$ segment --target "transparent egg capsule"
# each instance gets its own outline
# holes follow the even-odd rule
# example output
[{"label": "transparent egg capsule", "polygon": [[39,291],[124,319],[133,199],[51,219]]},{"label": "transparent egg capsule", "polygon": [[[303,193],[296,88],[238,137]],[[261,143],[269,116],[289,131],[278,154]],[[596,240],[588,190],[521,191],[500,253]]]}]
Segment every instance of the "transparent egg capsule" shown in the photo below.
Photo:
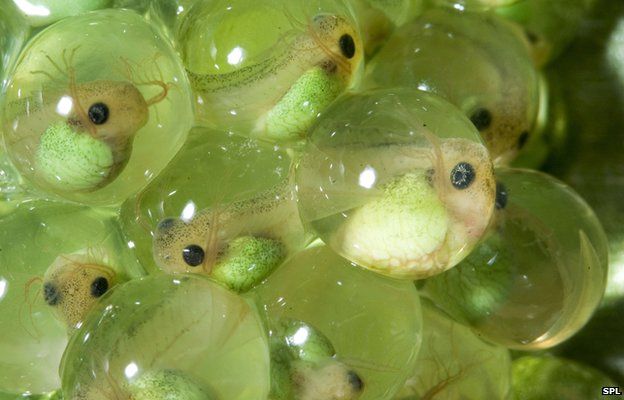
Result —
[{"label": "transparent egg capsule", "polygon": [[2,216],[9,213],[15,209],[19,203],[29,197],[24,186],[23,180],[11,162],[7,154],[0,144],[0,216]]},{"label": "transparent egg capsule", "polygon": [[543,66],[558,56],[573,39],[577,35],[579,27],[584,18],[587,17],[596,2],[595,0],[520,0],[510,4],[500,6],[494,10],[497,14],[509,20],[517,23],[521,26],[530,45],[532,57],[537,66]]},{"label": "transparent egg capsule", "polygon": [[10,157],[23,176],[43,191],[79,202],[93,204],[113,204],[121,202],[146,184],[165,166],[182,144],[192,121],[190,94],[183,70],[173,51],[143,18],[130,10],[103,10],[84,15],[65,19],[39,33],[22,53],[8,86],[3,111],[4,140]]},{"label": "transparent egg capsule", "polygon": [[462,11],[466,10],[473,11],[483,11],[488,10],[499,7],[510,5],[525,0],[433,0],[433,4],[441,6],[446,6],[458,10]]},{"label": "transparent egg capsule", "polygon": [[309,240],[300,221],[290,179],[290,158],[287,153],[277,147],[266,145],[256,140],[198,127],[191,132],[189,140],[170,165],[158,178],[136,197],[128,200],[122,207],[121,218],[126,235],[134,243],[138,257],[147,266],[153,265],[169,273],[189,272],[209,275],[236,291],[245,291],[268,273],[288,255],[304,247]]},{"label": "transparent egg capsule", "polygon": [[347,6],[340,1],[320,0],[309,1],[297,0],[269,0],[261,2],[242,0],[224,0],[211,2],[195,2],[183,16],[175,36],[193,89],[196,95],[196,108],[201,125],[217,126],[242,135],[247,135],[273,141],[288,142],[300,140],[314,120],[337,96],[355,83],[363,58],[363,48],[358,28]]},{"label": "transparent egg capsule", "polygon": [[422,303],[423,319],[423,339],[416,366],[405,385],[394,399],[398,400],[427,399],[460,399],[464,400],[507,399],[511,388],[511,360],[509,352],[506,348],[485,342],[473,333],[470,328],[456,322],[425,298]]},{"label": "transparent egg capsule", "polygon": [[573,400],[597,399],[606,398],[604,388],[618,388],[618,384],[601,371],[584,364],[562,358],[549,356],[525,356],[514,360],[513,365],[513,391],[512,400],[566,399]]},{"label": "transparent egg capsule", "polygon": [[[9,2],[5,2],[0,9],[0,89],[4,89],[6,82],[9,73],[19,54],[28,33],[28,29],[17,9]],[[0,91],[0,100],[4,95],[4,90]]]},{"label": "transparent egg capsule", "polygon": [[246,300],[204,277],[193,275],[181,275],[174,277],[164,274],[156,274],[145,278],[133,280],[119,286],[102,301],[69,342],[60,368],[65,398],[91,400],[128,399],[198,399],[265,400],[269,389],[269,354],[267,338],[258,315]]},{"label": "transparent egg capsule", "polygon": [[349,3],[353,6],[355,14],[361,28],[362,40],[364,45],[366,57],[368,58],[375,54],[380,47],[386,42],[397,27],[402,25],[422,13],[425,7],[424,0],[349,0]]},{"label": "transparent egg capsule", "polygon": [[[80,206],[40,201],[23,203],[14,211],[0,220],[0,294],[0,391],[18,394],[24,393],[37,394],[49,392],[60,387],[58,369],[62,353],[67,343],[68,334],[106,290],[100,277],[137,277],[144,273],[128,250],[112,213]],[[101,266],[96,269],[88,266],[85,262]],[[112,278],[107,284],[111,288],[115,282]]]},{"label": "transparent egg capsule", "polygon": [[292,399],[307,400],[354,400],[359,398],[364,389],[364,383],[357,373],[349,368],[346,364],[337,359],[335,350],[331,342],[322,332],[305,322],[292,319],[286,319],[278,322],[276,326],[272,328],[270,341],[271,351],[271,391],[268,397],[272,400],[288,400]]},{"label": "transparent egg capsule", "polygon": [[605,290],[607,271],[607,243],[605,234],[595,214],[582,198],[566,185],[544,174],[528,170],[514,169],[501,169],[496,171],[500,189],[492,228],[483,242],[460,265],[444,274],[425,281],[423,292],[457,319],[470,324],[479,334],[507,347],[525,350],[552,347],[573,335],[585,324],[597,306]]},{"label": "transparent egg capsule", "polygon": [[454,107],[437,96],[411,89],[393,89],[373,91],[343,97],[332,106],[311,130],[311,140],[297,166],[296,181],[301,217],[327,244],[344,257],[364,267],[389,276],[407,279],[425,278],[451,268],[469,254],[484,232],[494,209],[495,187],[491,161],[478,133],[469,121]]},{"label": "transparent egg capsule", "polygon": [[[283,354],[273,352],[274,365],[279,364],[273,372],[273,380],[281,382],[280,388],[299,389],[301,399],[311,400],[342,397],[322,397],[323,390],[334,387],[338,393],[346,393],[350,398],[383,400],[392,398],[414,368],[421,339],[421,318],[419,296],[412,283],[387,278],[362,269],[356,268],[324,246],[310,248],[293,256],[251,292],[261,308],[265,310],[269,328],[274,332],[272,338],[281,338],[289,343]],[[284,365],[291,364],[290,373],[285,372]],[[357,381],[361,381],[362,390],[357,390]]]},{"label": "transparent egg capsule", "polygon": [[407,86],[440,95],[463,111],[481,133],[495,164],[508,163],[528,140],[537,115],[539,95],[538,77],[522,38],[513,26],[500,17],[487,13],[471,13],[440,9],[431,9],[399,29],[371,62],[367,77],[367,85],[384,87]]},{"label": "transparent egg capsule", "polygon": [[20,12],[28,24],[34,27],[41,27],[55,22],[67,17],[76,16],[87,12],[106,8],[110,6],[113,0],[82,0],[78,1],[70,0],[10,0]]}]

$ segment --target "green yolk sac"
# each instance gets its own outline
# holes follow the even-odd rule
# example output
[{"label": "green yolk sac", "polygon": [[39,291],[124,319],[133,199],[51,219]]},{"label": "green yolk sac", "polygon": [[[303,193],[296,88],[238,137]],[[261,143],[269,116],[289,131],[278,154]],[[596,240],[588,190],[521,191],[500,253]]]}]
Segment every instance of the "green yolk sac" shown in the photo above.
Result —
[{"label": "green yolk sac", "polygon": [[50,126],[42,135],[35,156],[35,164],[38,176],[51,186],[60,188],[64,190],[85,191],[93,190],[101,186],[108,178],[114,164],[113,150],[105,143],[94,138],[88,134],[76,132],[65,122],[59,122]]},{"label": "green yolk sac", "polygon": [[282,321],[281,326],[278,332],[286,343],[293,358],[308,362],[317,363],[332,357],[335,355],[335,351],[330,341],[324,334],[303,322],[291,319]]},{"label": "green yolk sac", "polygon": [[157,372],[150,372],[142,374],[138,379],[130,383],[128,389],[129,394],[133,400],[211,400],[215,398],[211,395],[199,385],[188,377],[174,370],[164,370]]},{"label": "green yolk sac", "polygon": [[323,110],[343,91],[344,86],[339,77],[329,73],[320,67],[315,67],[304,74],[296,81],[290,89],[268,113],[266,119],[266,137],[275,140],[295,140],[300,139],[301,132],[305,133],[319,114]]},{"label": "green yolk sac", "polygon": [[212,278],[236,292],[245,292],[269,275],[271,271],[281,263],[285,257],[286,251],[282,243],[276,240],[266,238],[249,236],[243,236],[232,240],[218,262],[214,267],[211,274]]}]

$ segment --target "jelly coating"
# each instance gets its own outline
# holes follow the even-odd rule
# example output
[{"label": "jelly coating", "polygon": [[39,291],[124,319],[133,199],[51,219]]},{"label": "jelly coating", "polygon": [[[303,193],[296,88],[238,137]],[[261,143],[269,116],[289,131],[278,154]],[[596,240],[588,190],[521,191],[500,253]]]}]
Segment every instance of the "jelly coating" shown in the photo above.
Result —
[{"label": "jelly coating", "polygon": [[217,280],[238,291],[245,291],[265,277],[290,254],[303,246],[306,237],[298,215],[298,210],[289,182],[285,181],[277,186],[249,200],[241,201],[223,206],[218,205],[210,209],[204,210],[185,220],[168,218],[159,222],[154,235],[154,257],[160,268],[167,272],[198,272],[210,275]]},{"label": "jelly coating", "polygon": [[607,271],[607,243],[605,234],[593,211],[572,189],[545,174],[522,169],[499,169],[496,178],[505,185],[508,196],[507,205],[496,213],[492,230],[481,245],[454,269],[424,282],[424,293],[457,319],[466,322],[489,340],[507,347],[526,350],[552,347],[573,335],[585,324],[597,306],[605,290]]},{"label": "jelly coating", "polygon": [[402,25],[422,13],[425,7],[425,2],[421,0],[349,0],[354,9],[354,12],[361,27],[362,40],[364,45],[366,57],[368,58],[374,55],[381,46],[386,42],[397,27]]},{"label": "jelly coating", "polygon": [[511,388],[511,358],[508,350],[503,347],[484,342],[467,327],[454,321],[450,316],[439,309],[425,298],[422,303],[423,315],[423,342],[416,367],[403,388],[395,398],[399,400],[426,399],[438,399],[443,400],[460,399],[464,400],[507,399]]},{"label": "jelly coating", "polygon": [[[137,257],[149,270],[158,271],[158,266],[169,272],[201,272],[204,268],[192,267],[184,261],[183,249],[190,245],[200,247],[207,262],[223,258],[216,253],[204,251],[210,246],[214,250],[223,250],[225,245],[237,237],[248,236],[237,243],[238,255],[230,266],[241,265],[252,259],[241,255],[255,253],[266,261],[258,271],[269,271],[281,250],[302,248],[308,241],[294,212],[295,203],[286,183],[290,169],[290,158],[285,151],[250,138],[227,134],[221,131],[202,128],[196,128],[191,131],[188,141],[163,173],[135,197],[125,202],[121,211],[121,222],[128,239],[134,243]],[[231,236],[217,239],[211,232],[216,233],[208,224],[218,217],[225,223],[219,225],[228,230]],[[278,243],[274,234],[255,236],[255,232],[287,234],[288,226],[295,228],[294,235],[278,236],[285,243]],[[281,201],[270,198],[271,193],[281,196]],[[245,276],[239,274],[240,282],[246,281]],[[271,206],[261,209],[255,206]],[[215,249],[215,244],[219,244],[220,249]]]},{"label": "jelly coating", "polygon": [[619,386],[602,372],[582,363],[551,356],[524,356],[513,361],[513,391],[512,400],[568,399],[572,400],[601,399],[605,398],[603,388],[614,388]]},{"label": "jelly coating", "polygon": [[[318,386],[312,383],[322,381],[324,376],[340,377],[339,371],[355,373],[364,387],[358,399],[389,400],[404,382],[409,372],[415,367],[416,357],[420,344],[421,324],[420,305],[417,291],[412,283],[390,279],[355,267],[325,246],[309,248],[291,257],[261,284],[251,290],[260,308],[265,309],[269,327],[278,333],[283,332],[275,328],[284,320],[304,321],[305,325],[314,329],[311,333],[315,335],[320,332],[335,350],[335,356],[325,362],[320,359],[332,352],[328,347],[315,345],[312,354],[310,348],[292,347],[280,354],[273,352],[273,358],[281,356],[282,366],[292,360],[293,352],[303,357],[298,364],[310,379],[309,391],[311,397]],[[283,368],[273,372],[275,379],[280,379],[283,387],[289,387],[290,376]],[[331,381],[341,387],[346,388],[344,378]],[[311,360],[320,360],[316,365],[310,365]],[[293,334],[293,339],[302,337]],[[349,383],[351,388],[355,388],[354,383]]]},{"label": "jelly coating", "polygon": [[[37,394],[49,392],[61,387],[57,373],[62,353],[67,341],[68,330],[66,325],[56,319],[54,307],[64,307],[69,310],[84,309],[75,306],[83,300],[83,293],[73,293],[67,290],[46,290],[45,282],[62,283],[64,288],[78,277],[71,269],[60,276],[47,269],[56,262],[62,262],[63,258],[72,258],[71,254],[89,254],[89,260],[100,263],[104,261],[119,276],[137,277],[143,274],[142,267],[137,264],[122,237],[113,212],[72,205],[41,201],[31,201],[20,204],[13,212],[1,218],[0,241],[0,391],[18,394],[25,393]],[[57,305],[53,307],[46,303],[46,292],[49,301],[55,301]]]},{"label": "jelly coating", "polygon": [[82,0],[78,1],[66,0],[29,0],[27,1],[13,0],[12,1],[22,14],[27,23],[34,27],[39,27],[51,24],[64,18],[74,16],[95,10],[106,8],[111,4],[112,0]]},{"label": "jelly coating", "polygon": [[495,164],[508,163],[527,141],[537,115],[538,105],[538,77],[522,38],[510,23],[499,17],[486,13],[464,13],[441,9],[431,9],[399,29],[370,63],[366,77],[367,85],[385,87],[406,86],[440,95],[463,111],[481,133]]},{"label": "jelly coating", "polygon": [[48,268],[43,278],[43,287],[42,294],[46,303],[51,306],[57,316],[70,330],[79,327],[88,313],[101,297],[116,285],[119,279],[115,270],[105,265],[100,265],[95,263],[105,261],[106,256],[95,254],[79,254],[59,255]]},{"label": "jelly coating", "polygon": [[383,274],[404,279],[420,279],[439,273],[454,266],[470,252],[486,229],[495,204],[495,185],[488,153],[477,132],[467,119],[449,104],[435,96],[411,88],[373,91],[343,97],[328,110],[311,131],[311,141],[298,163],[296,175],[298,200],[302,219],[334,250],[355,263]]},{"label": "jelly coating", "polygon": [[134,12],[127,10],[102,10],[62,20],[42,31],[31,40],[19,59],[8,86],[3,112],[4,138],[8,154],[21,174],[39,189],[49,194],[88,204],[116,204],[138,191],[165,166],[182,144],[192,121],[190,92],[182,66],[171,48],[147,22]]},{"label": "jelly coating", "polygon": [[25,189],[23,180],[9,159],[7,155],[0,144],[0,216],[7,214],[14,210],[20,202],[25,200],[28,196]]},{"label": "jelly coating", "polygon": [[248,400],[265,400],[269,389],[269,355],[267,339],[259,316],[246,300],[204,277],[193,275],[176,275],[156,274],[144,278],[132,280],[120,285],[100,302],[96,309],[72,337],[65,352],[60,370],[65,398],[106,399],[129,399],[134,391],[146,394],[146,385],[150,386],[149,390],[164,396],[182,391],[192,399],[203,391],[217,399]]},{"label": "jelly coating", "polygon": [[525,1],[526,0],[434,0],[434,4],[449,7],[458,10],[465,11],[463,10],[476,11],[483,11],[509,5],[520,2]]},{"label": "jelly coating", "polygon": [[9,2],[5,2],[0,9],[0,56],[0,85],[0,100],[4,95],[4,89],[7,77],[17,58],[28,33],[28,28],[21,17],[16,7]]},{"label": "jelly coating", "polygon": [[315,1],[310,2],[274,0],[259,2],[238,1],[196,2],[181,18],[176,36],[192,87],[196,94],[198,118],[201,124],[212,125],[243,135],[249,135],[272,141],[289,142],[303,139],[307,129],[317,117],[335,98],[352,84],[359,71],[363,58],[363,47],[358,30],[346,7],[339,2]]}]

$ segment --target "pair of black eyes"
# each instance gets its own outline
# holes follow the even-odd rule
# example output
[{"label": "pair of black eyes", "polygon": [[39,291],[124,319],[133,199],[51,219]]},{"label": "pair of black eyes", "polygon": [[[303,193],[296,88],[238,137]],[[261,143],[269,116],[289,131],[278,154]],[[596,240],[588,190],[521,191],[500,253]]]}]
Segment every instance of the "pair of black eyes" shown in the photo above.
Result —
[{"label": "pair of black eyes", "polygon": [[89,107],[88,112],[88,116],[91,122],[96,125],[100,125],[104,124],[108,120],[110,113],[108,106],[105,104],[100,102],[94,104]]},{"label": "pair of black eyes", "polygon": [[340,37],[339,42],[339,46],[342,53],[346,58],[350,59],[354,57],[356,50],[356,46],[354,40],[352,36],[348,34],[345,34]]},{"label": "pair of black eyes", "polygon": [[[44,285],[43,290],[44,299],[47,304],[51,306],[55,306],[59,304],[61,300],[61,294],[57,287],[54,283],[50,282],[46,282]],[[108,280],[104,277],[97,277],[91,282],[90,289],[90,294],[95,298],[99,298],[107,292],[109,288],[109,284]]]}]

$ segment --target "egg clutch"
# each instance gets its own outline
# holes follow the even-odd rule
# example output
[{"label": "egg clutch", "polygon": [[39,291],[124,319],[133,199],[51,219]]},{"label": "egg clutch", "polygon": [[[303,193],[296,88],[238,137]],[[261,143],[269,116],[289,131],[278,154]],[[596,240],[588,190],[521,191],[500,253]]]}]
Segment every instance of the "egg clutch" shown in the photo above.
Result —
[{"label": "egg clutch", "polygon": [[[560,54],[589,8],[588,1],[504,0],[267,0],[259,2],[243,0],[42,0],[37,7],[10,0],[0,8],[0,124],[3,139],[0,162],[0,398],[112,400],[312,400],[513,399],[511,350],[545,350],[573,336],[597,309],[607,281],[607,238],[591,207],[567,185],[539,171],[517,167],[517,156],[536,154],[548,144],[549,96],[541,69]],[[552,4],[564,3],[576,18],[563,18]]]}]

